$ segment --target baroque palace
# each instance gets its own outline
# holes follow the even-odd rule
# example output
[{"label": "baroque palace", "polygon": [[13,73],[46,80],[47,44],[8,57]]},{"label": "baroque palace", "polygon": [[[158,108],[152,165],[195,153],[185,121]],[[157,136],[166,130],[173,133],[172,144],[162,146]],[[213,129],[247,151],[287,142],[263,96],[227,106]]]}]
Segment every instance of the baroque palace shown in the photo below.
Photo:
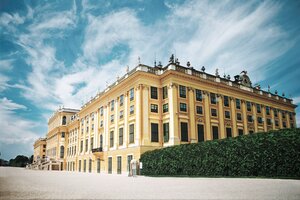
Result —
[{"label": "baroque palace", "polygon": [[253,87],[245,70],[231,80],[229,76],[220,77],[217,70],[215,75],[207,74],[204,67],[199,71],[195,70],[188,61],[186,68],[177,61],[172,54],[169,64],[164,67],[160,64],[152,67],[140,64],[129,72],[128,68],[126,74],[82,106],[80,110],[61,108],[55,112],[48,122],[48,132],[45,138],[38,139],[34,144],[34,163],[30,166],[35,169],[52,170],[61,170],[102,173],[127,174],[132,159],[139,160],[141,154],[147,151],[169,146],[224,138],[284,128],[292,128],[296,126],[295,113],[296,105],[293,104],[292,100],[281,95],[261,90],[259,86]]}]

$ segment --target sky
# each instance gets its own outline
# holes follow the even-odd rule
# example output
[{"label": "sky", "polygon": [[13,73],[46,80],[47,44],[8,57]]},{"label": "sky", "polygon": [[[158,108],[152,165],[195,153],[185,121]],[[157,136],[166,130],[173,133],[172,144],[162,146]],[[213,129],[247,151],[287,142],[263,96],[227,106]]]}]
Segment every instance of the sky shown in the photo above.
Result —
[{"label": "sky", "polygon": [[[74,1],[44,1],[0,0],[0,146],[1,158],[10,159],[19,154],[30,156],[33,152],[33,142],[40,137],[45,137],[47,130],[47,122],[52,113],[61,106],[72,108],[79,108],[99,91],[103,90],[106,85],[116,81],[116,77],[124,75],[127,65],[131,69],[137,65],[139,57],[141,63],[152,66],[155,60],[167,64],[171,54],[175,54],[183,66],[189,61],[194,68],[200,70],[202,66],[206,66],[206,72],[213,74],[218,67],[220,75],[228,74],[232,77],[246,69],[253,84],[260,84],[266,91],[269,84],[273,94],[276,89],[280,95],[284,92],[287,97],[293,98],[295,104],[300,105],[300,11],[300,1],[233,1],[229,0],[219,1],[150,0]],[[300,116],[300,107],[296,111]],[[296,123],[300,125],[299,116]]]}]

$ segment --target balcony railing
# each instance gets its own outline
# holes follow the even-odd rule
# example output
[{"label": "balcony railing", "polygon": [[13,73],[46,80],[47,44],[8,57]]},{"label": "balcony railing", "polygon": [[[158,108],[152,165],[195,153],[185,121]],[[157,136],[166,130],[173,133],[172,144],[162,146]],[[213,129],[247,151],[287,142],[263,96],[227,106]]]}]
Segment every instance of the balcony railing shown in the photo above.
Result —
[{"label": "balcony railing", "polygon": [[103,152],[103,148],[101,147],[97,147],[99,148],[94,148],[92,149],[92,153],[101,152]]}]

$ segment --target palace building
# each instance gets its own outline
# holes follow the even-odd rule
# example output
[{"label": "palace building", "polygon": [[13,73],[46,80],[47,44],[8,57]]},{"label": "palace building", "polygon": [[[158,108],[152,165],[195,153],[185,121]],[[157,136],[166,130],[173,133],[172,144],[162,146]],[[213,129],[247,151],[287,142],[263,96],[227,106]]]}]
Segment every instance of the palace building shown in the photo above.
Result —
[{"label": "palace building", "polygon": [[51,170],[66,170],[71,171],[121,174],[127,174],[129,169],[130,161],[134,159],[138,160],[143,152],[169,146],[219,139],[260,132],[285,128],[292,128],[296,126],[295,113],[296,106],[290,99],[272,92],[261,90],[259,86],[253,87],[245,70],[231,80],[229,76],[220,77],[217,71],[215,75],[207,74],[204,67],[199,71],[190,66],[190,62],[185,67],[172,57],[168,65],[164,66],[160,65],[152,67],[140,64],[131,71],[127,70],[126,74],[82,106],[80,110],[61,108],[48,120],[48,132],[42,144],[46,144],[45,159],[38,150],[39,140],[35,144],[34,160],[42,159],[40,169]]}]

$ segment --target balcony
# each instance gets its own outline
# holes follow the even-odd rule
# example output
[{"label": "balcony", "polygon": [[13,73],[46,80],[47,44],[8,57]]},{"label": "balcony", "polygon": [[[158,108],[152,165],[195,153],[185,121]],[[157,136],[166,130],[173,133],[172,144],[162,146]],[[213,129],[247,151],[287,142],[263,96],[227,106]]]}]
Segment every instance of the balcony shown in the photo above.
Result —
[{"label": "balcony", "polygon": [[97,147],[99,148],[93,148],[92,151],[93,155],[100,158],[101,159],[103,159],[103,148],[101,147]]}]

